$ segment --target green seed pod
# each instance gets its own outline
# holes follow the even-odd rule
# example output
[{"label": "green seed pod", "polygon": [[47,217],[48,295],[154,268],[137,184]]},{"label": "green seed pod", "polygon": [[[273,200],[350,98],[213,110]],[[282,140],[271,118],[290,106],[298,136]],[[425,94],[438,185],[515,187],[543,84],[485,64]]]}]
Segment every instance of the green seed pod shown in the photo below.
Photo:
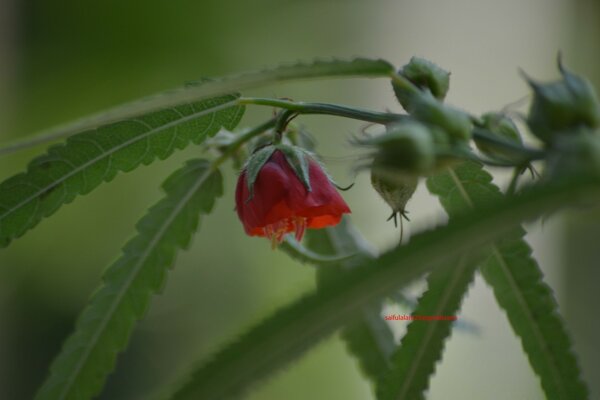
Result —
[{"label": "green seed pod", "polygon": [[[371,170],[371,184],[385,202],[389,205],[392,210],[392,216],[389,218],[394,218],[395,223],[397,223],[397,213],[406,218],[406,205],[416,190],[418,183],[418,177],[414,175],[403,175],[393,174],[380,167],[374,166]],[[373,161],[375,165],[377,160]]]},{"label": "green seed pod", "polygon": [[370,168],[376,168],[383,174],[406,177],[427,176],[441,169],[454,164],[458,161],[463,161],[465,154],[470,153],[470,148],[468,142],[455,142],[449,136],[446,131],[438,127],[426,125],[414,120],[388,125],[386,133],[375,137],[355,141],[359,145],[374,148],[376,152]]},{"label": "green seed pod", "polygon": [[473,130],[482,134],[474,136],[474,141],[478,149],[489,158],[498,161],[518,164],[524,161],[522,153],[518,152],[512,152],[506,146],[502,146],[491,140],[485,140],[483,137],[497,138],[498,141],[510,142],[516,145],[522,145],[522,139],[518,129],[512,120],[502,113],[491,112],[484,114],[481,118],[482,124]]},{"label": "green seed pod", "polygon": [[386,134],[367,140],[368,144],[376,147],[377,151],[371,165],[371,182],[373,187],[392,210],[392,217],[396,225],[398,214],[406,218],[406,205],[416,189],[418,182],[419,176],[431,171],[435,164],[435,147],[432,135],[426,126],[417,122],[405,122],[388,126]]},{"label": "green seed pod", "polygon": [[[450,73],[431,62],[422,58],[416,57],[412,57],[409,63],[402,67],[398,73],[406,78],[420,89],[429,91],[438,100],[443,101],[449,89],[449,79]],[[406,93],[397,85],[393,85],[394,91],[401,104],[407,109],[410,102],[410,95]]]},{"label": "green seed pod", "polygon": [[435,161],[435,147],[433,138],[427,126],[415,121],[416,122],[404,122],[388,126],[386,133],[375,137],[360,141],[357,143],[376,148],[377,153],[374,158],[372,166],[396,174],[411,176],[423,174],[429,171],[434,167]]},{"label": "green seed pod", "polygon": [[527,78],[528,82],[534,93],[527,121],[532,133],[547,144],[553,143],[557,134],[566,134],[580,127],[586,127],[594,129],[600,126],[600,106],[595,92],[589,81],[566,70],[559,61],[559,68],[562,75],[562,80],[545,84],[539,83]]},{"label": "green seed pod", "polygon": [[467,142],[471,140],[471,136],[473,125],[468,115],[464,112],[444,104],[432,96],[430,93],[423,92],[413,97],[412,107],[409,111],[410,114],[421,122],[436,126],[444,130],[453,141]]},{"label": "green seed pod", "polygon": [[565,179],[592,174],[600,178],[600,136],[597,131],[592,130],[588,128],[579,128],[567,136],[557,136],[553,148],[550,152],[547,160],[547,164],[544,174],[543,179],[548,180]]}]

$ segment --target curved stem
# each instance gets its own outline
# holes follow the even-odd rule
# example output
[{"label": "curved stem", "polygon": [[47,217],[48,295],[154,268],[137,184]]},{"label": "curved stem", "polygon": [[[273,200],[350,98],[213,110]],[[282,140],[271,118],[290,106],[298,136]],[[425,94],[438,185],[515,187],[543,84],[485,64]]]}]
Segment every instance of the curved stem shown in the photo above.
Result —
[{"label": "curved stem", "polygon": [[268,98],[263,98],[241,97],[237,103],[241,105],[246,105],[250,104],[255,105],[269,106],[284,109],[297,114],[323,114],[343,117],[381,124],[386,124],[399,121],[403,119],[409,118],[407,115],[392,113],[377,112],[348,106],[325,103],[310,103]]},{"label": "curved stem", "polygon": [[530,161],[539,160],[545,158],[545,152],[541,150],[529,148],[522,145],[502,138],[494,135],[489,134],[484,131],[480,129],[473,129],[473,137],[480,141],[486,142],[495,146],[502,147],[507,150],[523,155],[525,159]]},{"label": "curved stem", "polygon": [[298,115],[299,115],[297,111],[291,110],[287,109],[289,110],[285,110],[280,113],[274,128],[275,132],[280,135],[284,132],[286,128],[290,121]]}]

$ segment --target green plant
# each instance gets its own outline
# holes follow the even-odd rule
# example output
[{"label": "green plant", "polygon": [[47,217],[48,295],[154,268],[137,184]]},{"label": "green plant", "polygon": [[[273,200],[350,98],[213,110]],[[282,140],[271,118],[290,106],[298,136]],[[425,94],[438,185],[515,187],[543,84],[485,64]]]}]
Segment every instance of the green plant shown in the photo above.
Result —
[{"label": "green plant", "polygon": [[[87,194],[116,175],[167,157],[192,143],[221,151],[216,160],[191,159],[163,183],[165,195],[137,225],[137,235],[124,246],[122,256],[108,268],[99,287],[51,367],[50,374],[36,396],[40,399],[90,399],[98,394],[116,362],[116,355],[126,347],[135,322],[143,316],[152,295],[161,289],[178,250],[187,247],[202,215],[209,215],[215,202],[224,193],[220,167],[231,158],[239,167],[254,146],[258,149],[249,173],[253,181],[274,151],[270,143],[293,155],[287,160],[309,190],[307,153],[315,150],[291,120],[302,114],[324,114],[381,124],[386,130],[381,135],[354,140],[367,154],[356,168],[372,170],[374,184],[392,208],[393,216],[406,217],[405,206],[420,178],[425,178],[428,190],[439,199],[450,218],[447,224],[415,235],[408,242],[376,256],[346,218],[335,226],[307,232],[304,245],[287,236],[280,247],[301,262],[319,265],[317,289],[274,313],[193,369],[182,385],[167,396],[173,399],[201,398],[215,399],[241,396],[254,384],[296,358],[321,339],[338,329],[381,399],[408,399],[423,398],[452,328],[452,321],[412,321],[400,344],[396,344],[381,314],[382,299],[396,295],[408,283],[426,276],[428,288],[416,304],[413,315],[456,315],[477,270],[492,288],[549,399],[584,399],[588,394],[553,296],[523,238],[522,221],[540,218],[564,206],[600,200],[600,108],[590,83],[559,65],[563,78],[547,85],[528,80],[535,94],[527,120],[530,132],[542,141],[538,148],[524,146],[516,125],[503,113],[488,113],[479,118],[444,104],[450,74],[426,60],[414,58],[400,70],[383,60],[322,61],[280,67],[255,73],[202,82],[120,107],[0,149],[0,156],[39,143],[67,138],[31,162],[26,171],[0,183],[0,245],[6,246],[79,195]],[[298,78],[377,77],[390,79],[396,96],[408,114],[369,111],[335,104],[296,102],[282,99],[242,97],[237,91],[268,83]],[[275,107],[277,115],[256,127],[232,134],[242,118],[246,106]],[[513,168],[515,176],[505,193],[493,184],[485,165]],[[535,161],[544,169],[538,182],[519,185],[518,178]],[[220,131],[219,140],[208,140]]]}]

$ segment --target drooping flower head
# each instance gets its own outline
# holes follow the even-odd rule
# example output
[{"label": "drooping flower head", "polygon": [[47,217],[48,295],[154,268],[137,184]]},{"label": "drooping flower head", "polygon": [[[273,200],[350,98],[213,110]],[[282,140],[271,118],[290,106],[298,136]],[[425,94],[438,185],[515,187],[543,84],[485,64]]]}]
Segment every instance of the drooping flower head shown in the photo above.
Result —
[{"label": "drooping flower head", "polygon": [[350,213],[350,209],[338,192],[321,166],[310,154],[300,148],[282,145],[271,146],[260,149],[252,155],[239,177],[236,190],[236,210],[247,234],[251,236],[260,236],[269,238],[274,246],[281,242],[287,233],[294,232],[297,240],[301,240],[306,228],[322,228],[338,224],[343,214]]}]

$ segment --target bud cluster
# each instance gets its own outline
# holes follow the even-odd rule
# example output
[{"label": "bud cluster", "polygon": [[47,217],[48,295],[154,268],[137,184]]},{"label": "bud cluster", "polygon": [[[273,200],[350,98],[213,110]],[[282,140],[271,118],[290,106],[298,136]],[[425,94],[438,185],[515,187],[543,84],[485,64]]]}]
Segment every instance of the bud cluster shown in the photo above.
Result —
[{"label": "bud cluster", "polygon": [[449,89],[449,72],[426,60],[415,57],[397,72],[402,84],[392,81],[394,92],[400,103],[410,116],[406,119],[387,125],[385,133],[378,136],[356,141],[361,145],[374,149],[371,167],[371,179],[373,186],[393,210],[392,217],[399,213],[404,217],[406,204],[416,189],[419,177],[430,175],[460,159],[469,152],[469,143],[473,126],[470,118],[466,113],[442,103]]},{"label": "bud cluster", "polygon": [[600,176],[600,104],[592,85],[584,78],[574,74],[566,69],[559,58],[558,67],[562,76],[560,80],[548,83],[540,83],[527,78],[529,84],[533,91],[533,98],[527,119],[527,123],[532,133],[543,142],[548,150],[547,165],[544,178],[548,180],[562,177],[577,176],[584,174],[595,174]]}]

